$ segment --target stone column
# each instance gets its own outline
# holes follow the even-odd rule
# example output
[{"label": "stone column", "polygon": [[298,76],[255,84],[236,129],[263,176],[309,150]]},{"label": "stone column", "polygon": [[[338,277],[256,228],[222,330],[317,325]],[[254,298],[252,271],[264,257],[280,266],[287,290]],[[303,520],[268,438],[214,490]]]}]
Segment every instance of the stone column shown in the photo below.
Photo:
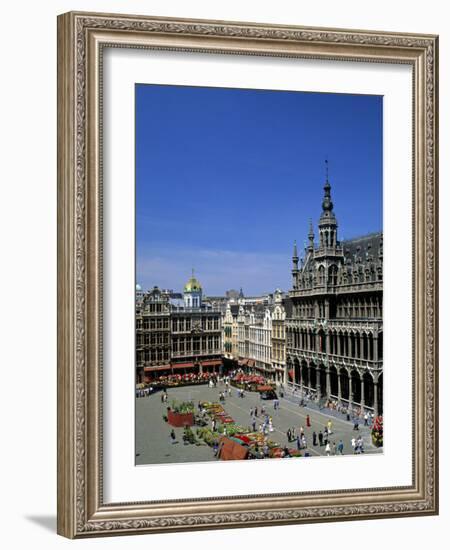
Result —
[{"label": "stone column", "polygon": [[340,356],[341,354],[341,334],[338,333],[337,336],[337,355]]},{"label": "stone column", "polygon": [[373,359],[376,363],[378,360],[378,334],[374,334],[373,339]]},{"label": "stone column", "polygon": [[330,397],[331,393],[331,388],[330,373],[330,369],[328,368],[326,368],[326,391],[327,397]]},{"label": "stone column", "polygon": [[362,334],[361,333],[359,337],[360,343],[360,359],[364,359],[364,339]]},{"label": "stone column", "polygon": [[353,405],[354,396],[353,391],[353,378],[350,373],[349,380],[349,405]]},{"label": "stone column", "polygon": [[340,402],[342,398],[341,383],[341,376],[339,371],[337,371],[338,390],[338,401]]},{"label": "stone column", "polygon": [[320,376],[320,370],[319,366],[316,366],[316,389],[318,397],[321,397],[321,393]]},{"label": "stone column", "polygon": [[361,408],[364,408],[365,404],[364,386],[364,377],[361,377]]},{"label": "stone column", "polygon": [[373,385],[374,399],[373,404],[375,417],[376,415],[377,417],[379,413],[378,408],[378,382],[376,381],[374,381]]}]

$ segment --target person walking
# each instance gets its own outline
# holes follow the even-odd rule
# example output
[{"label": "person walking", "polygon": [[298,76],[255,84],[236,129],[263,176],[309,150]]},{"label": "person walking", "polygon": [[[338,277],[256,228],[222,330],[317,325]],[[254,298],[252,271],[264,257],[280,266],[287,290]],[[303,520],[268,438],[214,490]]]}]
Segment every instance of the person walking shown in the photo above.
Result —
[{"label": "person walking", "polygon": [[356,452],[356,439],[354,436],[351,440],[351,443],[354,455]]},{"label": "person walking", "polygon": [[299,435],[298,434],[296,440],[297,446],[297,450],[301,450],[301,439]]},{"label": "person walking", "polygon": [[332,422],[330,418],[327,423],[327,427],[328,435],[331,435],[332,433]]},{"label": "person walking", "polygon": [[252,431],[255,432],[256,432],[256,420],[257,419],[253,418],[252,425]]},{"label": "person walking", "polygon": [[170,440],[172,444],[176,442],[176,435],[174,429],[172,429],[170,433]]},{"label": "person walking", "polygon": [[317,446],[317,435],[315,431],[314,430],[312,435],[313,439],[313,446]]},{"label": "person walking", "polygon": [[344,448],[344,444],[342,440],[343,439],[339,440],[338,446],[338,450],[339,454],[343,455]]},{"label": "person walking", "polygon": [[319,442],[319,446],[322,446],[323,444],[323,435],[322,431],[319,431],[318,438]]},{"label": "person walking", "polygon": [[309,414],[306,417],[306,425],[309,429],[311,426],[311,420]]},{"label": "person walking", "polygon": [[286,433],[288,442],[291,442],[292,435],[291,430],[289,427]]},{"label": "person walking", "polygon": [[358,454],[360,454],[364,452],[363,445],[363,441],[361,436],[359,436],[356,443],[356,446],[358,450]]},{"label": "person walking", "polygon": [[327,456],[330,456],[331,452],[331,450],[329,442],[327,442],[325,448],[325,452]]},{"label": "person walking", "polygon": [[367,413],[365,413],[364,418],[364,426],[368,426],[368,418],[369,418]]},{"label": "person walking", "polygon": [[306,436],[303,434],[301,438],[301,444],[303,449],[307,448],[307,443]]}]

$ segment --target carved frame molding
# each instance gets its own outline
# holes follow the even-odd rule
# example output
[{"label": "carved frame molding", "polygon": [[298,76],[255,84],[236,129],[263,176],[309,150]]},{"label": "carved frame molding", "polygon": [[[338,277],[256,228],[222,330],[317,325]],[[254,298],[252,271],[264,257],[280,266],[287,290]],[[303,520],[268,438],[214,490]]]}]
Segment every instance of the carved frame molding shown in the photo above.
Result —
[{"label": "carved frame molding", "polygon": [[[438,40],[436,36],[209,21],[71,12],[58,17],[58,533],[71,538],[106,535],[256,526],[293,523],[438,514],[438,424],[437,267],[438,237],[437,190]],[[413,483],[411,487],[257,495],[157,502],[104,504],[102,498],[102,307],[102,192],[101,117],[102,51],[104,47],[126,47],[243,55],[260,55],[374,62],[407,63],[413,66],[414,167],[413,171],[414,343],[414,432]]]}]

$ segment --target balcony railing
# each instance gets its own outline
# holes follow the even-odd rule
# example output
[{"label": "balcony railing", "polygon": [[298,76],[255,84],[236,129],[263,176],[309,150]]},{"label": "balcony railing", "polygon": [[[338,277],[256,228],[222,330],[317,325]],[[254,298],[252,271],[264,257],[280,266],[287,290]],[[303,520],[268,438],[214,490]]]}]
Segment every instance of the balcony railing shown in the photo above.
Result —
[{"label": "balcony railing", "polygon": [[350,367],[355,366],[360,368],[377,369],[382,368],[383,360],[373,360],[340,355],[334,354],[330,354],[308,350],[301,350],[296,348],[288,347],[287,350],[287,354],[300,360],[304,359],[312,361],[316,364],[322,363],[329,366],[332,365],[336,365]]},{"label": "balcony railing", "polygon": [[219,355],[223,354],[223,350],[219,348],[220,349],[211,349],[198,351],[192,350],[188,350],[176,352],[174,350],[171,355],[173,357],[190,357],[194,356],[198,357],[212,355]]}]

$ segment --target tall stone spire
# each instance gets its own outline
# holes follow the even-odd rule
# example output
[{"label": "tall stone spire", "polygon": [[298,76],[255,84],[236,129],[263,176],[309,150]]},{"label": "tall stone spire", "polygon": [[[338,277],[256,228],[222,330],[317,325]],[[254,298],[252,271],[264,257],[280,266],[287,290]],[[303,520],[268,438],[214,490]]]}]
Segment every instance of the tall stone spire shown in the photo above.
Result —
[{"label": "tall stone spire", "polygon": [[328,164],[328,160],[325,160],[326,166],[326,179],[324,187],[324,197],[322,203],[322,208],[323,212],[331,212],[333,209],[333,204],[331,198],[331,186],[329,182]]},{"label": "tall stone spire", "polygon": [[298,269],[298,264],[299,260],[297,248],[297,243],[295,239],[294,243],[293,254],[292,258],[293,266],[293,271],[297,271]]},{"label": "tall stone spire", "polygon": [[308,237],[309,241],[308,250],[312,252],[314,249],[314,232],[313,228],[312,219],[310,219],[309,222],[309,230]]},{"label": "tall stone spire", "polygon": [[329,180],[329,171],[328,160],[325,160],[325,169],[326,175],[324,187],[324,194],[322,202],[322,213],[319,222],[319,237],[320,247],[324,247],[327,248],[336,246],[337,242],[337,223],[333,209],[334,206],[331,197],[331,186]]}]

